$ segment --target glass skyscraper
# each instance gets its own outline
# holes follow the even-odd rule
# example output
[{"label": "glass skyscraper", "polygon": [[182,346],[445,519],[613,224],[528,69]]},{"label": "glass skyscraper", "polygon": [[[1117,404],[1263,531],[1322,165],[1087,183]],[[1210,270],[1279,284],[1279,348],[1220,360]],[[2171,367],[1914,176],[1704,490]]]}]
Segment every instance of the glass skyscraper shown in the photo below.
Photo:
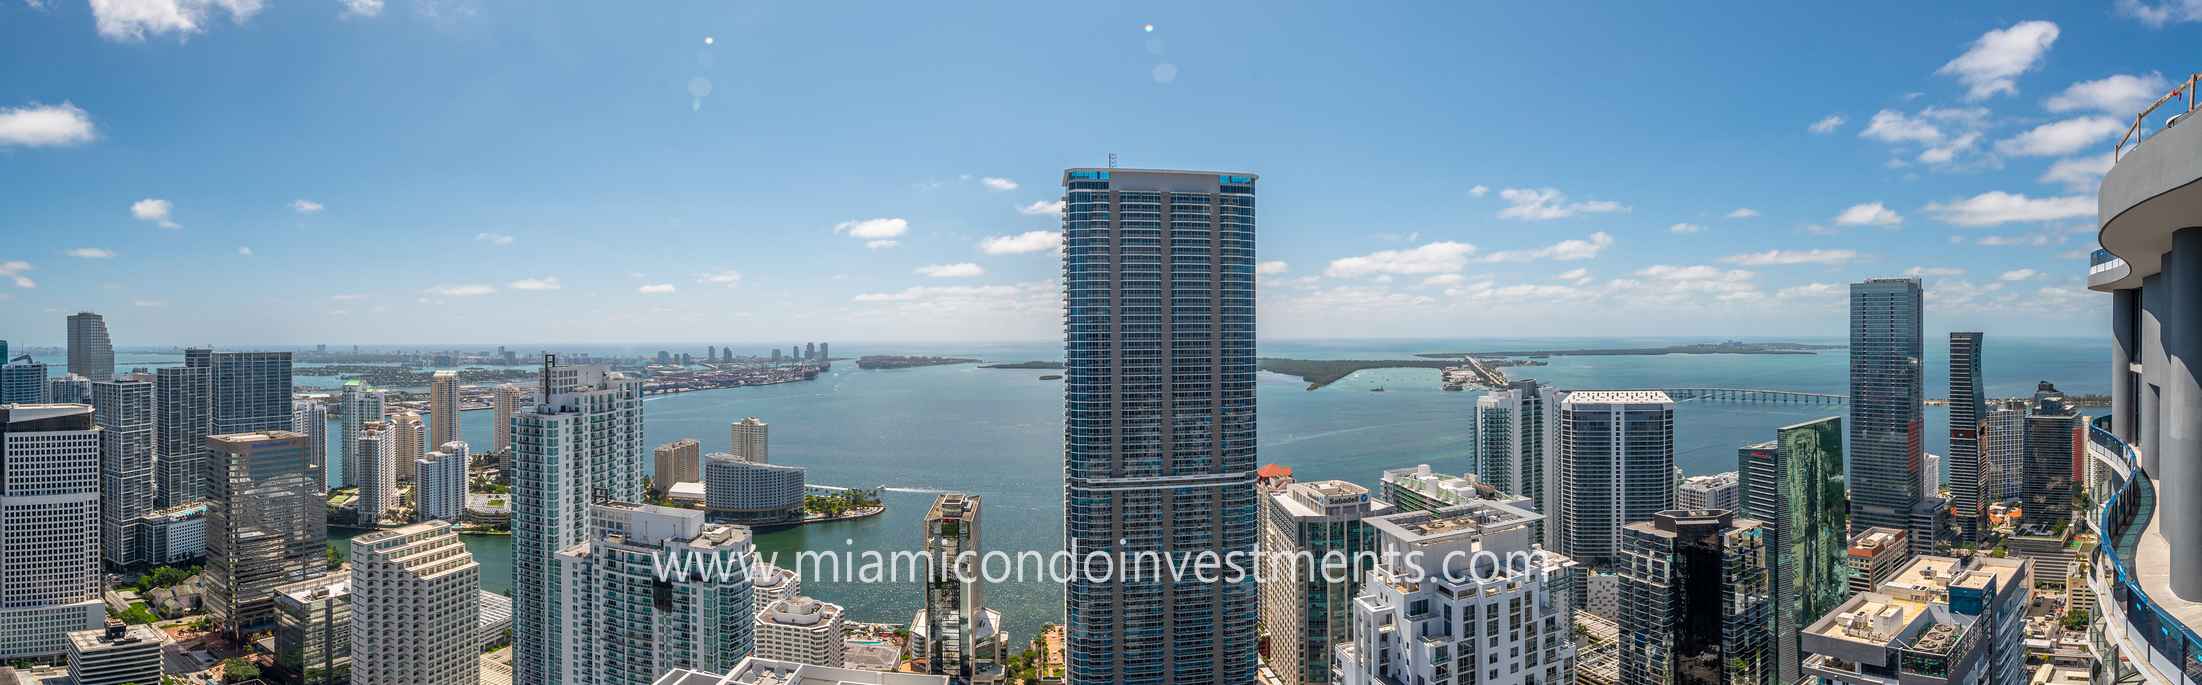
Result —
[{"label": "glass skyscraper", "polygon": [[1930,495],[1923,490],[1923,390],[1922,287],[1919,278],[1872,278],[1850,286],[1850,364],[1851,412],[1848,444],[1851,463],[1852,506],[1849,531],[1854,534],[1875,526],[1907,530],[1914,550],[1925,554],[1933,550],[1935,530],[1915,530],[1913,511]]},{"label": "glass skyscraper", "polygon": [[1981,372],[1982,332],[1951,332],[1950,337],[1950,441],[1949,454],[1951,519],[1960,536],[1959,542],[1977,545],[1981,538],[1986,503],[1997,498],[1988,491],[1988,475],[1994,471],[1985,463],[1986,457],[1982,448],[1988,414]]},{"label": "glass skyscraper", "polygon": [[1652,519],[1657,513],[1674,508],[1676,487],[1674,467],[1674,401],[1660,391],[1575,391],[1561,400],[1561,499],[1555,509],[1560,513],[1562,552],[1578,561],[1602,569],[1613,569],[1626,560],[1622,556],[1622,526]]},{"label": "glass skyscraper", "polygon": [[114,354],[109,335],[101,315],[90,312],[82,312],[67,317],[67,371],[93,381],[106,381],[114,374]]},{"label": "glass skyscraper", "polygon": [[1166,568],[1128,568],[1103,560],[1154,552],[1176,565],[1203,552],[1252,554],[1256,543],[1254,175],[1110,168],[1066,170],[1064,229],[1066,391],[1065,542],[1075,561],[1065,592],[1067,683],[1246,683],[1256,680],[1257,587],[1245,573],[1237,582],[1174,582]]},{"label": "glass skyscraper", "polygon": [[1742,515],[1763,523],[1769,588],[1773,603],[1771,669],[1780,684],[1797,682],[1802,658],[1798,631],[1849,597],[1847,514],[1842,420],[1836,416],[1780,428],[1776,441],[1739,449],[1739,476],[1744,488]]}]

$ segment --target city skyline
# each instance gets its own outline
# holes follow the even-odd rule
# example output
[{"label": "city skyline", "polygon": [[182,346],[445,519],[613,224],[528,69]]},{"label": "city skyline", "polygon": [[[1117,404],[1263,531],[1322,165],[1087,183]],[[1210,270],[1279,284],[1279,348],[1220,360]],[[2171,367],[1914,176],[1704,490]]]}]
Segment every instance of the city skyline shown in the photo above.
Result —
[{"label": "city skyline", "polygon": [[[151,0],[176,12],[127,15],[60,2],[0,6],[0,58],[68,65],[0,75],[0,167],[23,172],[0,195],[11,212],[0,328],[32,328],[51,312],[98,311],[119,319],[118,340],[207,344],[307,344],[335,329],[375,342],[453,337],[455,324],[493,326],[511,337],[605,342],[636,325],[695,330],[703,341],[766,327],[837,339],[1045,339],[1056,323],[1055,217],[1052,174],[1066,165],[1261,169],[1282,200],[1267,208],[1261,307],[1274,335],[1312,338],[1342,327],[1373,336],[1451,335],[1534,322],[1553,333],[1834,335],[1842,282],[1912,273],[1928,278],[1930,318],[1990,334],[2099,323],[2103,307],[2074,277],[2092,245],[2093,176],[2134,111],[2171,87],[2188,15],[2137,2],[2106,8],[2037,3],[1975,8],[1873,5],[1831,17],[1772,7],[1694,16],[1635,7],[1599,12],[1533,6],[1257,16],[1211,7],[1114,7],[1087,12],[981,4],[932,13],[885,7],[852,21],[819,8],[660,6],[613,13],[490,1],[212,6]],[[312,261],[365,236],[439,247],[463,269],[383,259],[372,269],[320,269]],[[1072,108],[1001,86],[1081,84]],[[1682,43],[1657,42],[1661,25],[1730,26]],[[221,76],[289,54],[272,77],[231,84]],[[1226,107],[1248,113],[1229,125],[1169,129]],[[1067,66],[1042,58],[1066,50],[1093,57]],[[1877,35],[1866,44],[1811,39],[1828,35]],[[197,301],[223,301],[228,316],[208,316]],[[1372,206],[1357,195],[1420,199]]]}]

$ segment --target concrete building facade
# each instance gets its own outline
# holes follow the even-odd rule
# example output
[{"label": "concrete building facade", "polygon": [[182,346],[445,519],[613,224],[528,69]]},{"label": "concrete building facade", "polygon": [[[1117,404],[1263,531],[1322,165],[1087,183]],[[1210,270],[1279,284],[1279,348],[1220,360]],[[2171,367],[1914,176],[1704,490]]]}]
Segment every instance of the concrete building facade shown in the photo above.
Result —
[{"label": "concrete building facade", "polygon": [[756,417],[752,416],[730,424],[730,453],[736,457],[759,464],[769,464],[769,425]]},{"label": "concrete building facade", "polygon": [[561,366],[548,357],[529,407],[513,417],[513,481],[512,500],[515,589],[515,681],[538,685],[565,685],[559,664],[594,653],[570,654],[550,630],[568,596],[553,555],[587,541],[593,525],[588,501],[642,501],[644,445],[641,381],[601,366]]},{"label": "concrete building facade", "polygon": [[433,419],[430,426],[426,444],[436,446],[461,440],[462,413],[459,409],[459,396],[458,373],[452,370],[437,370],[430,377],[430,415]]},{"label": "concrete building facade", "polygon": [[706,490],[705,506],[715,520],[747,524],[782,523],[801,520],[804,503],[805,472],[804,468],[748,461],[726,453],[714,453],[704,457],[703,480]]},{"label": "concrete building facade", "polygon": [[416,462],[416,484],[414,488],[416,519],[421,521],[432,520],[455,521],[465,513],[468,473],[467,469],[470,453],[467,443],[454,441],[443,445],[435,451],[429,453]]},{"label": "concrete building facade", "polygon": [[1631,523],[1650,520],[1657,513],[1675,508],[1674,451],[1674,401],[1659,391],[1597,391],[1569,393],[1561,404],[1562,495],[1559,509],[1562,525],[1562,553],[1593,568],[1614,568],[1622,562],[1621,529]]},{"label": "concrete building facade", "polygon": [[1933,493],[1924,489],[1924,361],[1921,281],[1915,277],[1901,278],[1874,278],[1850,285],[1850,413],[1848,446],[1850,461],[1852,504],[1849,529],[1853,533],[1875,526],[1906,529],[1915,552],[1931,554],[1937,531],[1914,528],[1915,512]]},{"label": "concrete building facade", "polygon": [[101,446],[104,431],[95,424],[93,407],[80,404],[0,405],[0,551],[0,658],[8,661],[59,656],[69,649],[68,633],[97,629],[106,624],[101,597]]},{"label": "concrete building facade", "polygon": [[94,423],[101,428],[101,533],[104,557],[109,563],[121,566],[143,561],[137,539],[139,519],[151,511],[155,502],[154,470],[156,457],[157,437],[154,383],[142,380],[114,380],[110,378],[90,384]]},{"label": "concrete building facade", "polygon": [[701,443],[694,439],[682,439],[655,447],[652,477],[653,487],[662,492],[669,492],[674,484],[686,482],[702,482],[701,467]]},{"label": "concrete building facade", "polygon": [[807,597],[798,596],[776,602],[755,616],[755,653],[757,657],[812,665],[838,667],[842,665],[845,642],[843,637],[844,611],[841,606]]},{"label": "concrete building facade", "polygon": [[310,580],[278,586],[273,593],[277,622],[275,633],[275,664],[306,685],[343,685],[349,681],[351,658],[351,571],[341,571]]},{"label": "concrete building facade", "polygon": [[351,669],[350,682],[354,685],[470,685],[480,682],[478,624],[480,566],[446,521],[429,521],[360,535],[352,543]]},{"label": "concrete building facade", "polygon": [[[1289,573],[1270,575],[1261,584],[1262,623],[1270,636],[1268,667],[1284,685],[1309,685],[1330,682],[1335,647],[1351,642],[1352,608],[1366,574],[1373,570],[1381,539],[1376,528],[1366,524],[1366,519],[1395,513],[1391,504],[1373,498],[1367,489],[1343,480],[1290,483],[1265,493],[1259,551],[1267,564],[1284,558],[1297,561]],[[1338,562],[1334,573],[1326,579],[1323,566],[1335,558]]]},{"label": "concrete building facade", "polygon": [[653,675],[675,668],[727,669],[751,652],[755,644],[753,602],[748,571],[757,561],[748,528],[707,522],[701,511],[616,502],[592,504],[593,530],[588,541],[560,551],[554,557],[567,598],[554,631],[564,657],[556,664],[561,682],[612,685],[642,685]]}]

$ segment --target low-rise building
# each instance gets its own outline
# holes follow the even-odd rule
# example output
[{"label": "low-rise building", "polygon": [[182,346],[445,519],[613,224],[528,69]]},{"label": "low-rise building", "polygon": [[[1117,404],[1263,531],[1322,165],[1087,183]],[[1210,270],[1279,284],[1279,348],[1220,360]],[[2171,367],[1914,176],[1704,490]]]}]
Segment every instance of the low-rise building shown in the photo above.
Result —
[{"label": "low-rise building", "polygon": [[348,681],[351,651],[350,616],[351,594],[351,573],[347,571],[278,587],[274,591],[277,622],[275,634],[276,665],[305,685],[340,685]]},{"label": "low-rise building", "polygon": [[161,632],[148,626],[111,623],[103,629],[71,632],[67,634],[69,673],[76,685],[151,685],[162,681],[162,646],[166,641]]},{"label": "low-rise building", "polygon": [[508,642],[513,620],[513,599],[504,595],[483,590],[478,593],[479,601],[478,630],[481,648],[486,651],[491,647]]},{"label": "low-rise building", "polygon": [[156,565],[167,564],[204,556],[206,551],[207,502],[196,501],[152,512],[137,520],[137,533],[134,541],[138,548],[138,557]]},{"label": "low-rise building", "polygon": [[1851,570],[1850,589],[1852,595],[1871,591],[1887,579],[1892,572],[1910,558],[1906,531],[1885,527],[1872,527],[1853,535],[1848,544],[1846,562]]},{"label": "low-rise building", "polygon": [[755,617],[756,655],[763,658],[805,664],[840,667],[843,662],[844,638],[844,611],[841,606],[807,597],[798,596],[773,603]]}]

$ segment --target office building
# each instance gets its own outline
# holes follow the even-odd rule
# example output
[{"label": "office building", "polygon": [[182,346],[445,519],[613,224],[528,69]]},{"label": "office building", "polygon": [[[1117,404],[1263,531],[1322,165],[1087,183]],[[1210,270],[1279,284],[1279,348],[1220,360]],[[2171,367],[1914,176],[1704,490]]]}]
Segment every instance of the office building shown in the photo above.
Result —
[{"label": "office building", "polygon": [[0,539],[5,541],[6,554],[0,556],[0,659],[9,662],[63,655],[69,648],[68,633],[96,629],[106,625],[101,595],[101,447],[103,430],[94,423],[94,408],[82,404],[0,405]]},{"label": "office building", "polygon": [[1543,515],[1513,505],[1480,501],[1431,511],[1397,513],[1363,520],[1379,533],[1380,556],[1351,605],[1351,640],[1334,648],[1333,682],[1351,685],[1448,682],[1493,685],[1568,683],[1576,669],[1570,600],[1579,570],[1573,561],[1537,546],[1533,523]]},{"label": "office building", "polygon": [[750,575],[752,584],[753,602],[752,614],[761,613],[773,603],[785,599],[801,596],[801,580],[793,571],[760,561],[753,565]]},{"label": "office building", "polygon": [[[1476,478],[1506,492],[1529,497],[1535,512],[1552,514],[1560,500],[1559,456],[1560,448],[1558,411],[1562,392],[1532,380],[1514,380],[1504,389],[1491,391],[1477,399],[1473,442],[1472,470]],[[1558,549],[1558,525],[1541,526],[1539,541],[1549,549]]]},{"label": "office building", "polygon": [[[1949,451],[1950,519],[1957,529],[1958,543],[1962,545],[1978,545],[1984,537],[1987,505],[1998,498],[1991,495],[1993,469],[1982,446],[1987,423],[1988,408],[1983,383],[1981,354],[1983,333],[1978,332],[1951,332],[1950,337],[1950,384],[1948,403],[1950,416]],[[1934,475],[1938,470],[1930,467],[1927,472]]]},{"label": "office building", "polygon": [[424,442],[428,437],[429,431],[421,415],[416,412],[407,410],[393,412],[388,420],[390,424],[390,457],[395,465],[394,478],[401,482],[412,482],[414,478],[414,465],[427,450]]},{"label": "office building", "polygon": [[1922,289],[1918,277],[1902,278],[1875,278],[1850,285],[1850,404],[1849,441],[1851,504],[1850,533],[1878,526],[1905,529],[1916,553],[1932,553],[1936,531],[1914,529],[1915,511],[1934,493],[1924,490],[1923,458],[1924,420]]},{"label": "office building", "polygon": [[2025,462],[2023,469],[2022,524],[2045,532],[2070,522],[2074,509],[2073,502],[2081,481],[2087,420],[2048,380],[2038,383],[2034,401],[2025,420]]},{"label": "office building", "polygon": [[1745,492],[1739,514],[1760,522],[1773,612],[1770,635],[1773,641],[1766,662],[1777,683],[1795,683],[1802,658],[1797,636],[1798,630],[1850,595],[1843,427],[1839,416],[1779,428],[1776,441],[1739,449],[1739,471]]},{"label": "office building", "polygon": [[923,587],[923,606],[910,625],[914,656],[924,659],[927,673],[949,676],[954,683],[996,682],[1002,678],[1003,639],[999,612],[987,610],[983,596],[983,572],[981,568],[980,495],[940,494],[922,521],[921,541],[927,564]]},{"label": "office building", "polygon": [[655,447],[652,477],[653,487],[661,492],[669,492],[675,483],[701,482],[701,446],[699,441],[692,439],[683,439]]},{"label": "office building", "polygon": [[1775,684],[1775,651],[1771,634],[1774,610],[1769,592],[1764,530],[1760,522],[1725,511],[1674,511],[1658,512],[1653,519],[1623,527],[1625,564],[1621,567],[1620,615],[1621,649],[1619,672],[1623,683],[1696,685]]},{"label": "office building", "polygon": [[162,647],[167,641],[161,632],[149,626],[114,623],[97,629],[67,633],[68,651],[68,670],[74,685],[148,685],[162,682]]},{"label": "office building", "polygon": [[755,463],[764,464],[769,463],[768,452],[768,424],[753,416],[731,424],[730,429],[730,453],[738,458]]},{"label": "office building", "polygon": [[[728,669],[755,647],[753,601],[747,572],[757,561],[748,528],[706,522],[702,511],[604,501],[589,507],[594,523],[588,540],[555,553],[555,564],[566,594],[552,638],[567,646],[553,682],[639,685],[672,668]],[[659,583],[660,569],[671,563],[681,567],[673,579]]]},{"label": "office building", "polygon": [[522,410],[526,397],[526,390],[517,384],[506,383],[496,386],[492,392],[493,430],[492,453],[503,453],[511,447],[511,421],[513,416]]},{"label": "office building", "polygon": [[90,400],[90,379],[72,373],[63,377],[49,379],[45,402],[59,404],[88,404]]},{"label": "office building", "polygon": [[462,419],[459,402],[458,372],[451,370],[438,370],[431,375],[429,412],[432,418],[426,445],[440,445],[461,440],[460,430]]},{"label": "office building", "polygon": [[798,596],[776,602],[755,616],[755,655],[762,658],[814,665],[838,667],[843,664],[844,646],[844,611],[841,606],[807,597]]},{"label": "office building", "polygon": [[[1155,551],[1177,565],[1199,553],[1254,549],[1256,543],[1255,374],[1254,175],[1123,169],[1069,169],[1064,174],[1065,379],[1066,545],[1081,560],[1091,551],[1124,558]],[[1097,569],[1072,574],[1065,590],[1067,683],[1240,683],[1255,679],[1258,599],[1252,578],[1180,586],[1163,577],[1111,578]]]},{"label": "office building", "polygon": [[292,380],[291,352],[221,352],[200,348],[185,350],[186,366],[208,368],[211,409],[212,434],[233,434],[274,431],[288,432],[291,426]]},{"label": "office building", "polygon": [[110,378],[115,372],[113,348],[103,318],[97,313],[81,312],[67,317],[67,373],[87,379],[103,380]]},{"label": "office building", "polygon": [[272,594],[278,623],[275,631],[276,665],[306,685],[341,685],[347,682],[351,658],[351,571],[343,571],[304,581],[278,586]]},{"label": "office building", "polygon": [[784,685],[793,684],[878,685],[949,685],[950,681],[946,676],[906,673],[893,673],[822,666],[750,656],[742,660],[733,668],[723,673],[682,668],[668,671],[654,681],[651,685]]},{"label": "office building", "polygon": [[[1262,623],[1271,637],[1267,663],[1283,685],[1303,685],[1330,682],[1334,648],[1351,642],[1352,603],[1367,572],[1373,569],[1381,538],[1364,520],[1394,513],[1391,504],[1373,499],[1367,489],[1342,480],[1291,483],[1264,492],[1259,558],[1267,565],[1290,559],[1295,565],[1272,567],[1289,569],[1287,573],[1269,575],[1260,585]],[[1323,565],[1336,560],[1334,569]]]},{"label": "office building", "polygon": [[309,458],[316,463],[323,464],[325,469],[328,462],[327,446],[328,438],[329,412],[328,405],[317,399],[303,398],[292,401],[292,412],[291,431],[307,436],[310,447]]},{"label": "office building", "polygon": [[101,429],[101,531],[104,558],[110,563],[123,566],[143,560],[136,540],[139,519],[151,511],[154,503],[154,468],[157,438],[154,383],[142,380],[103,380],[90,384],[94,423]]},{"label": "office building", "polygon": [[361,470],[357,445],[364,423],[372,421],[384,421],[386,414],[386,392],[371,387],[356,379],[345,382],[340,396],[341,430],[339,445],[341,460],[341,483],[343,487],[358,487]]},{"label": "office building", "polygon": [[1895,569],[1909,561],[1910,553],[1905,531],[1893,528],[1877,527],[1868,529],[1852,536],[1847,544],[1845,564],[1848,570],[1848,593],[1853,595],[1872,591],[1888,579]]},{"label": "office building", "polygon": [[416,461],[416,483],[414,489],[416,520],[423,521],[434,519],[456,522],[465,512],[468,473],[467,464],[471,453],[465,442],[452,442]]},{"label": "office building", "polygon": [[470,685],[480,681],[478,622],[480,566],[446,521],[429,521],[360,535],[351,541],[351,684],[356,685]]},{"label": "office building", "polygon": [[357,496],[350,502],[355,511],[355,524],[365,527],[373,527],[399,502],[394,451],[396,443],[402,441],[394,425],[386,421],[371,421],[363,424],[353,451],[361,471],[357,481]]},{"label": "office building", "polygon": [[1984,464],[1989,470],[1985,478],[1991,483],[1983,492],[1985,504],[2020,500],[2023,493],[2026,455],[2025,442],[2025,418],[2028,414],[2031,403],[2024,400],[2013,399],[1989,410],[1986,415],[1982,445]]},{"label": "office building", "polygon": [[35,361],[28,355],[22,355],[0,366],[0,404],[48,404],[49,382],[47,365]]},{"label": "office building", "polygon": [[1738,472],[1733,471],[1710,475],[1686,477],[1676,486],[1676,508],[1694,510],[1712,509],[1737,510],[1742,507],[1743,488]]},{"label": "office building", "polygon": [[139,518],[136,524],[135,539],[138,557],[149,564],[172,564],[205,555],[207,536],[206,519],[207,503],[202,500],[150,512]]},{"label": "office building", "polygon": [[1615,568],[1622,560],[1621,530],[1626,524],[1651,520],[1654,514],[1675,508],[1674,454],[1674,402],[1662,391],[1584,391],[1569,393],[1561,403],[1561,491],[1562,552],[1581,563],[1600,569]]},{"label": "office building", "polygon": [[324,473],[322,465],[309,462],[305,436],[284,430],[260,433],[220,434],[207,437],[206,577],[210,585],[203,602],[221,630],[237,636],[272,627],[275,618],[271,594],[275,587],[325,575],[327,535],[324,500],[320,496]]},{"label": "office building", "polygon": [[567,682],[555,668],[571,659],[588,659],[594,653],[573,653],[549,632],[568,596],[553,560],[554,553],[587,542],[592,522],[588,502],[607,500],[629,502],[642,500],[644,445],[641,381],[600,366],[559,366],[554,356],[546,355],[539,387],[528,408],[513,417],[512,481],[515,611],[514,683],[561,685]]},{"label": "office building", "polygon": [[2030,561],[1978,557],[1968,569],[1960,559],[1925,556],[1914,559],[1872,592],[1859,593],[1807,626],[1800,639],[1808,655],[1802,672],[1829,682],[1851,685],[1942,685],[1946,683],[2024,683],[2030,680],[2025,664],[2023,617],[2032,592],[2025,581]]},{"label": "office building", "polygon": [[724,453],[713,453],[704,457],[703,478],[706,493],[705,506],[714,520],[751,525],[800,521],[805,501],[805,470],[801,467],[768,464],[749,461]]}]

